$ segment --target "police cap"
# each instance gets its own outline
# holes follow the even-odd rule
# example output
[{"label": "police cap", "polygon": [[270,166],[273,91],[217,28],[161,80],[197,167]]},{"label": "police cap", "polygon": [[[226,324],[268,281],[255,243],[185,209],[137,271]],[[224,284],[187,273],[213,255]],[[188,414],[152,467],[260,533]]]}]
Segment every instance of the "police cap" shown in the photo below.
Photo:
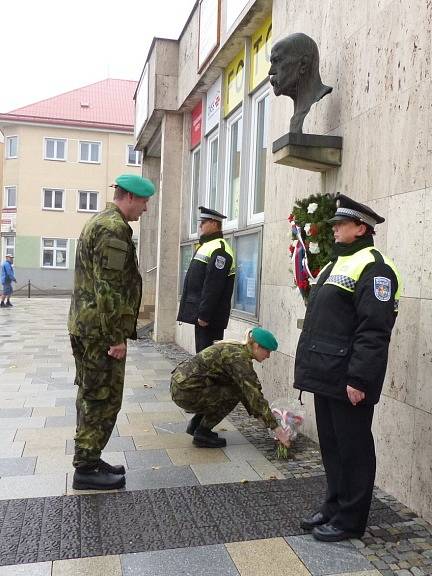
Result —
[{"label": "police cap", "polygon": [[209,219],[219,221],[221,222],[228,217],[215,210],[207,208],[203,206],[199,206],[198,211],[199,209],[199,214],[198,216],[199,220],[207,220]]},{"label": "police cap", "polygon": [[347,196],[339,193],[336,197],[336,205],[337,207],[335,215],[327,221],[331,224],[344,220],[357,220],[374,228],[376,224],[384,223],[385,219],[379,215],[370,208],[365,205],[355,201]]},{"label": "police cap", "polygon": [[263,348],[271,351],[275,351],[278,347],[278,343],[276,339],[273,334],[269,331],[263,328],[259,327],[252,328],[251,335],[252,339]]},{"label": "police cap", "polygon": [[141,177],[137,174],[122,174],[115,179],[115,183],[120,187],[130,193],[137,196],[142,197],[151,197],[155,192],[155,187],[152,181],[146,178]]}]

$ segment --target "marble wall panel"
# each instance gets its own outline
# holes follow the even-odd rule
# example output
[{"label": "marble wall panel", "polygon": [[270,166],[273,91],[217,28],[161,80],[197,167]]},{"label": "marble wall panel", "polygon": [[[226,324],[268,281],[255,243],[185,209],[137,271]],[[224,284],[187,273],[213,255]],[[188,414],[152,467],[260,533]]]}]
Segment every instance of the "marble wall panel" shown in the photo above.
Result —
[{"label": "marble wall panel", "polygon": [[421,293],[422,298],[432,299],[432,242],[431,238],[432,222],[432,188],[427,188],[424,193],[425,199],[424,224],[423,235],[423,255],[421,260],[422,264]]},{"label": "marble wall panel", "polygon": [[431,488],[432,468],[432,414],[417,409],[415,413],[414,428],[413,461],[411,485],[411,492],[409,501],[409,505],[428,521],[432,522],[432,492]]},{"label": "marble wall panel", "polygon": [[422,300],[418,320],[418,355],[410,360],[417,363],[417,382],[415,406],[419,409],[432,414],[432,387],[431,385],[432,377],[432,300]]}]

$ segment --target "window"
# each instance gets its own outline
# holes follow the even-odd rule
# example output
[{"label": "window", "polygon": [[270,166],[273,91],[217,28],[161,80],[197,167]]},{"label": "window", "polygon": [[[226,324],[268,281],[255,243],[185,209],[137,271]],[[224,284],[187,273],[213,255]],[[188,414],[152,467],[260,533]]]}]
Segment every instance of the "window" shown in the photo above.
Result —
[{"label": "window", "polygon": [[228,121],[227,132],[227,171],[226,169],[227,178],[226,185],[225,212],[228,221],[236,221],[238,217],[239,211],[240,183],[241,151],[242,133],[242,118],[240,114],[237,114]]},{"label": "window", "polygon": [[191,174],[192,172],[191,193],[191,205],[190,228],[190,234],[197,234],[198,222],[198,211],[199,189],[200,167],[200,149],[198,146],[192,153],[192,167]]},{"label": "window", "polygon": [[89,191],[78,191],[78,211],[85,211],[96,212],[98,209],[98,193]]},{"label": "window", "polygon": [[64,239],[56,239],[42,238],[42,266],[50,268],[61,268],[65,269],[67,266],[67,256],[68,240]]},{"label": "window", "polygon": [[208,138],[207,147],[207,200],[206,205],[210,208],[215,209],[218,204],[217,200],[218,166],[218,145],[219,139],[217,133]]},{"label": "window", "polygon": [[179,283],[178,287],[179,291],[179,295],[180,297],[183,291],[184,281],[192,258],[193,252],[193,244],[187,244],[189,245],[184,245],[180,247],[180,262]]},{"label": "window", "polygon": [[9,256],[15,256],[15,236],[4,236],[4,257]]},{"label": "window", "polygon": [[134,145],[128,145],[127,148],[127,164],[130,165],[140,166],[141,164],[141,152],[139,151],[135,151],[134,149]]},{"label": "window", "polygon": [[66,160],[66,139],[57,139],[45,138],[45,159],[54,160],[62,160],[62,161]]},{"label": "window", "polygon": [[43,188],[43,209],[50,210],[64,210],[64,190],[60,189],[53,189]]},{"label": "window", "polygon": [[235,247],[236,263],[237,267],[234,294],[234,300],[233,309],[258,317],[259,288],[260,258],[260,232],[255,232],[236,236],[235,239]]},{"label": "window", "polygon": [[13,158],[17,158],[18,150],[18,137],[16,136],[10,136],[6,138],[6,158],[9,159]]},{"label": "window", "polygon": [[7,208],[16,208],[17,204],[17,190],[16,186],[7,186],[4,190],[4,207]]},{"label": "window", "polygon": [[101,143],[97,142],[81,141],[80,144],[80,162],[96,163],[100,163],[100,157]]},{"label": "window", "polygon": [[262,220],[264,211],[266,172],[268,128],[269,95],[267,91],[256,98],[253,107],[253,115],[254,119],[253,126],[253,148],[251,162],[251,180],[249,206],[249,221],[255,221]]}]

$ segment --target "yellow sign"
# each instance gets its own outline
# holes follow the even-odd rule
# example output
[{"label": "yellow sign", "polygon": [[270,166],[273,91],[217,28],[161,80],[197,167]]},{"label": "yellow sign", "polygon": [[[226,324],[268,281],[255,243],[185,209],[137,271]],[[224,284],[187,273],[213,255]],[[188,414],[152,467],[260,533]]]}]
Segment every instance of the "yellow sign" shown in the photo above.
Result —
[{"label": "yellow sign", "polygon": [[272,29],[271,18],[268,18],[261,28],[252,36],[250,58],[251,63],[250,86],[251,91],[258,86],[261,82],[267,78],[270,65],[271,39]]},{"label": "yellow sign", "polygon": [[243,99],[244,90],[245,68],[245,53],[243,49],[231,62],[225,70],[224,79],[224,110],[225,116],[229,114]]}]

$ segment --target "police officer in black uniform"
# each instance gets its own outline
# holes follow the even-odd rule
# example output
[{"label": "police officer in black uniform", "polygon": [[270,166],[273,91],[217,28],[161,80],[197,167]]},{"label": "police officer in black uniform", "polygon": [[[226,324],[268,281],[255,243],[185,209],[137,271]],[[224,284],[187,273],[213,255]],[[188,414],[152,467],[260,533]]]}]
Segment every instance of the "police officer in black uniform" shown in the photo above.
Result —
[{"label": "police officer in black uniform", "polygon": [[374,407],[379,400],[386,370],[391,332],[395,322],[401,285],[399,273],[394,263],[374,248],[373,237],[375,225],[384,222],[383,218],[368,207],[342,195],[338,195],[336,215],[331,219],[335,239],[334,258],[322,270],[315,285],[312,289],[296,354],[294,388],[314,393],[316,421],[322,457],[327,479],[327,494],[321,508],[311,516],[302,520],[301,527],[311,530],[316,539],[324,541],[337,541],[364,535],[372,497],[376,465],[374,441],[371,429]]},{"label": "police officer in black uniform", "polygon": [[222,234],[222,221],[227,217],[217,211],[199,206],[200,232],[199,246],[195,252],[186,275],[178,313],[177,320],[195,325],[195,341],[197,353],[213,344],[215,340],[221,340],[229,319],[235,274],[235,266],[233,250]]}]

